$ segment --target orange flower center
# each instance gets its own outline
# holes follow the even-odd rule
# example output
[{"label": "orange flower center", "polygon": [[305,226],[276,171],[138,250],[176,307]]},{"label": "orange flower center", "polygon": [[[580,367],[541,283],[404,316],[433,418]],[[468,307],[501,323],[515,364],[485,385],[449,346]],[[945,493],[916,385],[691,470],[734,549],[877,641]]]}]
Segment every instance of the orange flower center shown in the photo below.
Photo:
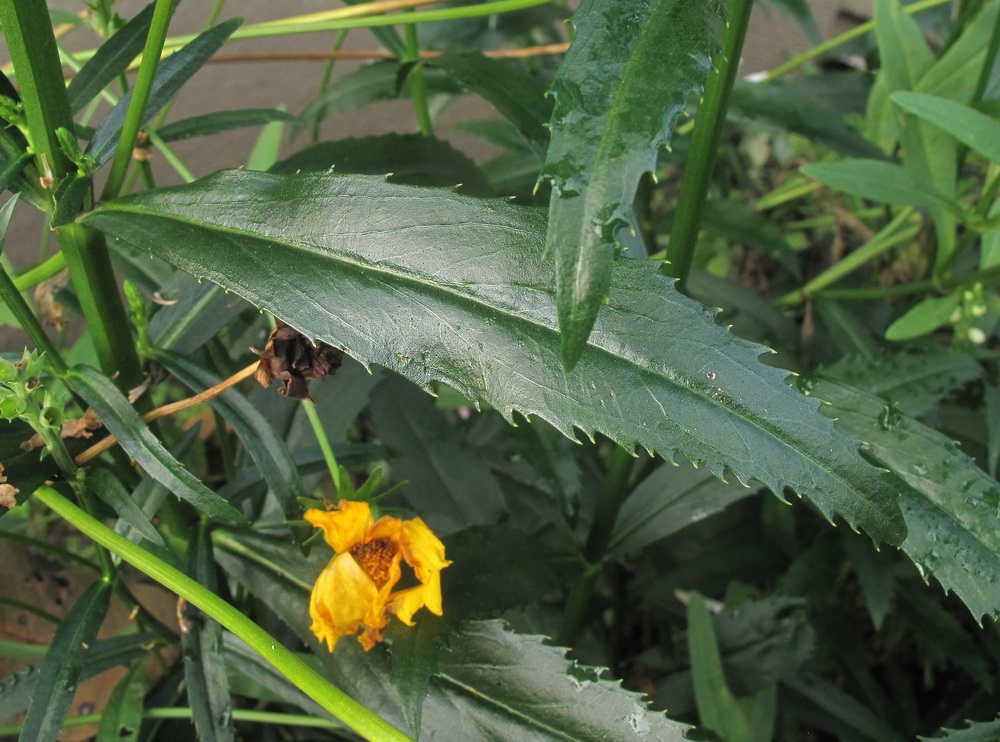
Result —
[{"label": "orange flower center", "polygon": [[367,543],[358,544],[350,548],[349,552],[362,570],[371,578],[378,588],[382,588],[390,578],[389,570],[391,562],[397,551],[398,546],[388,538],[380,538]]}]

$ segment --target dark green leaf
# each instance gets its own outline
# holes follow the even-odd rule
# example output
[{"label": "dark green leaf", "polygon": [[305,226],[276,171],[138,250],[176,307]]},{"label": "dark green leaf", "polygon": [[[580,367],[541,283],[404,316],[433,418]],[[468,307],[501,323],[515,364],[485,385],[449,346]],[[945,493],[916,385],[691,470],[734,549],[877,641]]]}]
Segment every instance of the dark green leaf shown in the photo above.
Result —
[{"label": "dark green leaf", "polygon": [[[552,285],[539,250],[545,216],[537,210],[432,189],[393,185],[369,176],[307,175],[285,177],[231,170],[185,186],[120,198],[83,217],[88,223],[236,292],[310,336],[343,348],[362,362],[387,366],[426,388],[433,381],[442,381],[475,402],[489,404],[510,419],[513,411],[544,418],[564,433],[599,431],[631,450],[637,443],[669,459],[676,450],[721,476],[727,466],[742,482],[754,478],[780,495],[787,485],[810,499],[829,517],[838,513],[879,540],[898,541],[903,531],[894,493],[883,473],[864,464],[853,443],[816,414],[816,405],[785,386],[783,371],[765,366],[757,358],[765,349],[735,337],[714,323],[714,314],[679,294],[651,261],[621,260],[613,268],[617,290],[573,376],[561,373]],[[373,224],[370,203],[382,204]]]},{"label": "dark green leaf", "polygon": [[612,263],[619,230],[630,228],[633,222],[632,204],[641,175],[655,168],[658,150],[668,139],[671,128],[692,95],[701,91],[720,41],[726,5],[718,0],[585,0],[572,19],[577,32],[549,91],[556,99],[551,124],[552,140],[540,178],[553,183],[545,250],[554,257],[562,359],[565,369],[573,369],[584,349],[598,313],[611,289]]},{"label": "dark green leaf", "polygon": [[867,452],[879,464],[888,468],[907,485],[902,490],[901,506],[909,534],[901,546],[922,572],[936,577],[945,589],[955,591],[978,621],[984,614],[1000,617],[1000,536],[995,526],[1000,513],[1000,484],[984,472],[947,437],[903,415],[892,405],[861,391],[833,381],[802,379],[800,383],[815,396],[833,403],[826,410],[836,418],[839,429],[868,442]]},{"label": "dark green leaf", "polygon": [[[306,495],[300,476],[287,447],[264,416],[238,391],[230,389],[212,398],[209,402],[233,428],[251,456],[279,502],[287,519],[294,519],[301,516],[301,506],[297,499]],[[222,381],[190,361],[175,354],[164,352],[156,352],[155,357],[163,366],[194,391],[202,391],[218,384]]]},{"label": "dark green leaf", "polygon": [[164,545],[163,539],[150,520],[131,496],[126,488],[112,472],[105,468],[95,467],[88,471],[86,481],[87,489],[110,506],[118,515],[122,522],[151,542],[158,545]]},{"label": "dark green leaf", "polygon": [[129,669],[125,676],[118,682],[102,712],[96,742],[137,742],[142,721],[143,713],[143,699],[145,695],[145,683],[146,667],[144,663],[136,662]]},{"label": "dark green leaf", "polygon": [[670,535],[691,524],[722,510],[735,501],[753,494],[754,490],[741,484],[723,482],[710,473],[685,464],[678,466],[666,462],[652,473],[629,495],[616,520],[609,550],[614,555],[634,554],[646,546]]},{"label": "dark green leaf", "polygon": [[[242,19],[234,18],[205,31],[184,47],[162,61],[158,66],[150,95],[142,120],[143,125],[149,121],[211,57],[241,23]],[[99,124],[86,152],[99,164],[103,164],[114,154],[124,123],[126,114],[132,99],[132,91],[129,90]]]},{"label": "dark green leaf", "polygon": [[845,692],[836,684],[811,673],[802,673],[796,676],[783,679],[781,693],[782,706],[792,715],[833,735],[835,739],[863,742],[874,740],[881,742],[906,742],[912,738],[903,736],[870,709]]},{"label": "dark green leaf", "polygon": [[67,380],[97,414],[105,426],[118,440],[121,446],[145,471],[179,497],[188,501],[205,515],[237,524],[246,520],[241,513],[204,485],[167,451],[142,420],[129,402],[111,381],[95,370],[85,366],[77,366],[68,373]]},{"label": "dark green leaf", "polygon": [[509,608],[526,604],[539,599],[551,591],[582,577],[584,565],[578,554],[565,548],[554,547],[535,537],[508,526],[470,528],[445,538],[447,557],[454,563],[442,573],[446,617],[454,615],[461,619],[494,616]]},{"label": "dark green leaf", "polygon": [[704,597],[697,593],[689,593],[687,607],[688,633],[688,648],[691,662],[693,683],[699,718],[703,727],[714,732],[728,742],[750,742],[751,732],[746,717],[726,683],[721,657],[711,618]]},{"label": "dark green leaf", "polygon": [[150,322],[150,337],[155,347],[181,355],[190,355],[216,336],[247,306],[239,296],[229,294],[217,285],[210,283],[198,283],[191,275],[177,270],[174,276],[160,286],[159,295],[165,299],[176,303],[160,308]]},{"label": "dark green leaf", "polygon": [[444,412],[435,408],[432,398],[409,382],[394,375],[387,375],[372,398],[370,406],[378,436],[395,454],[390,461],[396,481],[409,480],[404,492],[407,501],[421,514],[426,513],[429,524],[439,534],[451,533],[467,526],[498,522],[505,510],[503,494],[486,465],[448,422]]},{"label": "dark green leaf", "polygon": [[50,220],[50,227],[54,229],[68,224],[77,218],[88,201],[92,191],[92,180],[90,176],[74,173],[69,175],[59,183],[55,193],[55,207]]},{"label": "dark green leaf", "polygon": [[462,186],[458,191],[474,195],[484,195],[491,192],[485,176],[475,163],[463,153],[444,141],[419,134],[392,134],[319,143],[305,148],[273,166],[271,172],[283,174],[293,174],[299,172],[317,172],[332,169],[338,172],[386,175],[390,182],[418,185],[449,187]]},{"label": "dark green leaf", "polygon": [[880,148],[844,122],[843,116],[838,112],[777,83],[756,83],[745,81],[737,81],[732,89],[730,109],[754,120],[764,120],[838,152],[845,157],[884,159],[884,154]]},{"label": "dark green leaf", "polygon": [[81,68],[69,83],[67,90],[70,108],[74,114],[79,112],[106,87],[116,80],[122,74],[143,50],[153,16],[155,3],[151,2],[124,26],[111,36]]},{"label": "dark green leaf", "polygon": [[430,614],[423,614],[412,628],[393,621],[386,637],[391,641],[390,652],[392,658],[391,681],[400,695],[404,715],[414,738],[419,737],[423,703],[429,692],[431,676],[437,673],[439,656],[445,647],[450,625],[447,619]]},{"label": "dark green leaf", "polygon": [[848,356],[823,370],[823,375],[861,389],[897,407],[901,412],[912,417],[919,417],[928,412],[951,394],[982,374],[982,367],[971,356],[931,345],[926,347],[891,351],[884,350],[872,357]]},{"label": "dark green leaf", "polygon": [[646,707],[640,694],[624,690],[617,681],[601,680],[601,668],[581,666],[566,659],[564,649],[545,645],[543,636],[521,636],[505,630],[501,621],[468,622],[450,643],[452,652],[442,654],[439,661],[440,673],[433,683],[434,691],[425,704],[423,731],[428,735],[445,720],[452,733],[438,733],[441,739],[485,739],[524,742],[655,739],[661,742],[683,741],[687,728]]},{"label": "dark green leaf", "polygon": [[66,617],[60,622],[38,674],[27,715],[22,726],[21,740],[55,740],[59,734],[70,706],[83,670],[90,660],[91,649],[108,608],[111,591],[110,583],[99,579],[73,605]]},{"label": "dark green leaf", "polygon": [[[192,717],[199,739],[208,742],[226,742],[235,738],[232,715],[232,707],[222,642],[222,627],[194,606],[188,605],[182,617],[182,650],[188,699],[192,710]],[[216,593],[218,587],[211,542],[206,529],[200,525],[197,534],[190,540],[188,573],[202,585]]]},{"label": "dark green leaf", "polygon": [[[972,723],[964,729],[944,729],[945,734],[940,739],[946,742],[995,742],[1000,736],[1000,718],[992,721],[977,723]],[[939,739],[936,735],[934,739]]]},{"label": "dark green leaf", "polygon": [[549,134],[546,124],[551,117],[552,105],[545,97],[546,83],[528,71],[523,65],[511,60],[492,59],[479,54],[447,54],[432,58],[427,65],[443,69],[463,86],[484,98],[515,126],[539,157],[544,157],[548,146]]},{"label": "dark green leaf", "polygon": [[885,551],[876,551],[868,541],[856,534],[843,534],[843,545],[857,576],[862,595],[875,629],[879,631],[895,600],[896,577],[893,568],[892,555]]},{"label": "dark green leaf", "polygon": [[809,164],[800,168],[804,174],[820,181],[831,188],[864,198],[883,203],[945,209],[961,214],[960,208],[949,199],[936,190],[930,182],[899,165],[872,159],[846,159],[838,162]]},{"label": "dark green leaf", "polygon": [[298,118],[284,111],[276,109],[256,108],[250,109],[230,110],[201,115],[180,120],[164,126],[156,132],[163,142],[169,142],[192,138],[212,135],[234,129],[265,125],[275,121],[301,123]]}]

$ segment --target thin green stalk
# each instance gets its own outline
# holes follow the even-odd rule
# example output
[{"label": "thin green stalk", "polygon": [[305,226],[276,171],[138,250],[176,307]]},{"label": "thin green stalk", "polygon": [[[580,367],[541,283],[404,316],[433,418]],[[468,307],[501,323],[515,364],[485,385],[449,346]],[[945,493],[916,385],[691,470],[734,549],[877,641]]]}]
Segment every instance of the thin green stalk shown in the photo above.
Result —
[{"label": "thin green stalk", "polygon": [[342,492],[341,469],[337,461],[314,404],[306,399],[301,405],[305,412],[322,453],[338,495]]},{"label": "thin green stalk", "polygon": [[133,151],[141,126],[142,120],[151,92],[156,71],[166,38],[174,7],[174,0],[156,0],[156,5],[135,84],[132,90],[132,96],[116,151],[100,200],[110,200],[119,194],[132,158]]},{"label": "thin green stalk", "polygon": [[[411,94],[416,116],[421,134],[427,137],[433,137],[433,128],[428,105],[423,67],[420,61],[420,51],[417,27],[413,24],[408,24],[405,28],[405,36],[407,57],[405,61],[412,64],[408,76]],[[411,8],[406,14],[411,14],[415,11]]]},{"label": "thin green stalk", "polygon": [[615,446],[597,505],[584,551],[584,558],[591,565],[584,577],[575,584],[570,593],[557,637],[557,643],[563,646],[573,646],[582,630],[587,609],[602,570],[601,565],[604,560],[618,514],[629,492],[627,485],[636,459],[632,454],[619,446]]},{"label": "thin green stalk", "polygon": [[26,271],[13,279],[14,285],[18,291],[25,291],[54,276],[65,268],[65,256],[61,251],[33,268]]},{"label": "thin green stalk", "polygon": [[876,300],[913,295],[926,294],[932,292],[950,293],[958,289],[981,283],[992,288],[1000,283],[1000,264],[961,275],[935,278],[898,286],[851,289],[829,289],[815,293],[817,297],[841,300]]},{"label": "thin green stalk", "polygon": [[[327,90],[331,82],[336,60],[331,58],[324,63],[324,67],[317,92],[317,97],[322,96]],[[325,111],[321,111],[316,120],[312,128],[311,137],[314,144],[319,142],[320,138],[321,120]],[[340,50],[345,42],[348,34],[348,30],[341,30],[338,34],[331,48],[335,52]]]},{"label": "thin green stalk", "polygon": [[[232,709],[232,720],[238,722],[250,722],[276,724],[280,728],[296,726],[320,729],[342,729],[343,725],[336,721],[303,714],[289,714],[241,709]],[[142,719],[193,719],[193,710],[188,707],[143,708]],[[66,717],[63,727],[68,728],[90,724],[99,724],[102,718],[102,713]],[[21,725],[0,726],[0,737],[17,736],[21,730]]]},{"label": "thin green stalk", "polygon": [[894,246],[911,238],[919,228],[918,224],[911,229],[902,229],[916,213],[914,208],[906,207],[897,216],[869,241],[837,263],[824,271],[810,281],[806,285],[775,300],[775,306],[790,306],[800,303],[805,297],[813,295],[860,267],[878,255]]},{"label": "thin green stalk", "polygon": [[982,66],[972,98],[968,104],[974,107],[981,103],[991,76],[999,52],[1000,54],[1000,15],[998,13],[986,52],[986,57]]},{"label": "thin green stalk", "polygon": [[[770,82],[839,46],[874,30],[875,26],[874,21],[869,21],[814,47],[772,70],[764,77],[763,82]],[[903,7],[904,12],[912,14],[951,2],[951,0],[923,0]]]},{"label": "thin green stalk", "polygon": [[753,0],[731,0],[722,52],[718,61],[708,77],[703,98],[697,113],[688,158],[685,165],[668,246],[668,262],[661,270],[677,279],[677,288],[683,292],[691,268],[705,203],[721,139],[730,94],[737,75],[744,42],[753,5]]},{"label": "thin green stalk", "polygon": [[339,690],[237,609],[191,578],[115,532],[77,507],[50,486],[42,486],[35,491],[34,497],[92,539],[201,610],[244,641],[308,696],[365,739],[381,742],[402,742],[410,738]]}]

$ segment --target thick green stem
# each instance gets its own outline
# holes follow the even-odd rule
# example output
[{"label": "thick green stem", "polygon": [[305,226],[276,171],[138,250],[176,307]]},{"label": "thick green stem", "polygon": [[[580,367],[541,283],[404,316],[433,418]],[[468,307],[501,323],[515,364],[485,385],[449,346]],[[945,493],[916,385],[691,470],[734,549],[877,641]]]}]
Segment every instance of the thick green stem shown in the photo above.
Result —
[{"label": "thick green stem", "polygon": [[339,690],[237,609],[194,580],[123,537],[86,513],[49,486],[42,486],[33,494],[36,498],[89,537],[207,614],[244,641],[308,696],[365,739],[381,742],[401,742],[411,739]]},{"label": "thick green stem", "polygon": [[152,88],[155,75],[166,37],[174,7],[174,0],[157,0],[136,82],[132,90],[132,96],[116,151],[102,195],[102,200],[108,200],[118,195],[124,182]]},{"label": "thick green stem", "polygon": [[[52,188],[70,173],[71,164],[59,147],[57,129],[76,130],[69,105],[56,43],[49,20],[48,9],[44,0],[0,0],[0,20],[20,87],[29,136],[36,156],[38,169],[49,179]],[[128,386],[139,381],[139,367],[105,243],[99,234],[71,224],[59,230],[59,238],[73,285],[76,290],[103,371],[110,376],[117,376],[121,385]],[[55,207],[50,194],[48,208]]]},{"label": "thick green stem", "polygon": [[729,10],[721,55],[715,67],[709,75],[703,98],[698,111],[689,154],[684,170],[668,248],[669,263],[663,267],[664,272],[677,278],[677,288],[683,291],[691,268],[704,207],[720,143],[731,91],[737,75],[743,46],[753,5],[753,0],[732,0]]}]

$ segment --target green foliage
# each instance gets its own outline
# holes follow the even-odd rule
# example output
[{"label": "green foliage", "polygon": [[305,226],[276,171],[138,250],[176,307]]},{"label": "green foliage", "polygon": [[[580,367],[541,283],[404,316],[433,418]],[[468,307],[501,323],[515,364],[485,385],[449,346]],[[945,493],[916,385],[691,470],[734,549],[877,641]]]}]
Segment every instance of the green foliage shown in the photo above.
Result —
[{"label": "green foliage", "polygon": [[[565,32],[565,8],[523,0],[374,16],[367,5],[246,27],[212,14],[195,37],[168,38],[173,0],[159,0],[123,19],[104,1],[86,4],[83,17],[45,10],[44,0],[0,0],[0,15],[17,85],[0,76],[0,185],[15,194],[0,211],[0,249],[15,210],[39,209],[59,244],[32,265],[8,247],[0,267],[0,320],[28,337],[0,350],[0,549],[13,565],[0,580],[4,655],[20,661],[0,683],[0,734],[51,740],[74,724],[74,688],[108,668],[120,668],[95,728],[98,739],[270,739],[711,740],[732,741],[992,739],[997,735],[1000,620],[1000,364],[1000,132],[996,86],[1000,1],[968,2],[928,23],[924,4],[876,0],[872,35],[855,41],[849,74],[818,67],[797,81],[734,82],[751,2],[587,0],[573,14],[567,51],[549,56]],[[259,106],[192,116],[171,108],[182,87],[231,39],[339,30],[368,26],[390,56],[324,78],[302,111],[287,112],[279,89]],[[351,610],[360,584],[388,599],[385,632],[367,653],[347,629],[332,654],[312,630],[333,618],[309,610],[319,577],[340,581],[336,609]],[[338,553],[303,520],[343,499],[369,502],[386,535]],[[172,142],[262,127],[250,159],[213,174],[171,151]],[[343,117],[387,101],[409,101],[420,130],[340,138]],[[29,587],[65,563],[92,572],[59,592],[76,598],[54,607]],[[75,54],[66,84],[52,23],[68,23],[97,48]],[[132,161],[139,128],[185,182],[163,188],[158,162]],[[183,600],[164,617],[132,593],[156,582]],[[493,107],[488,121],[440,115],[465,94]],[[415,517],[442,541],[441,614],[426,562],[436,546]],[[806,2],[773,2],[820,41]],[[490,158],[472,157],[456,130],[490,142]],[[100,624],[131,610],[129,627],[106,639]],[[395,615],[412,596],[426,600],[409,625]],[[62,312],[80,315],[69,331],[49,332]],[[384,608],[367,602],[363,622],[374,629]],[[93,129],[99,99],[112,105]]]}]

